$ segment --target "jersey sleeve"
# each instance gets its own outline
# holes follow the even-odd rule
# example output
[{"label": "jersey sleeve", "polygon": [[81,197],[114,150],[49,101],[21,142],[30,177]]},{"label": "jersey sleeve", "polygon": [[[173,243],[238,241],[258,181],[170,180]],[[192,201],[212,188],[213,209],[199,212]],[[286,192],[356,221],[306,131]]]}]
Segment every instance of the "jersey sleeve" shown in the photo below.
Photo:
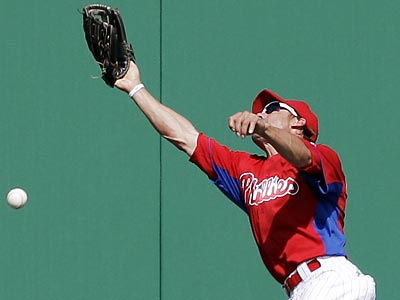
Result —
[{"label": "jersey sleeve", "polygon": [[318,144],[319,145],[306,141],[305,142],[306,145],[311,152],[312,160],[311,165],[302,169],[302,172],[311,186],[319,193],[325,195],[332,193],[337,194],[342,192],[341,188],[345,187],[345,179],[339,157],[335,151],[326,145]]},{"label": "jersey sleeve", "polygon": [[197,165],[222,192],[239,207],[246,212],[247,212],[244,199],[240,189],[240,185],[238,177],[238,166],[240,166],[241,157],[247,155],[243,152],[234,151],[201,133],[198,138],[197,145],[195,150],[190,159],[191,162]]}]

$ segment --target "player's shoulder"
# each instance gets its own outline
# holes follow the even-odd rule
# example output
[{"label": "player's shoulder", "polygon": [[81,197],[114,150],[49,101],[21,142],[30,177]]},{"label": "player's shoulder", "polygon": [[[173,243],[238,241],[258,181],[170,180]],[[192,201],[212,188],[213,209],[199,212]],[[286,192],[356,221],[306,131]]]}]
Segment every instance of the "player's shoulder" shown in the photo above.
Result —
[{"label": "player's shoulder", "polygon": [[331,146],[325,144],[317,143],[310,142],[310,144],[314,146],[319,150],[327,151],[336,152]]},{"label": "player's shoulder", "polygon": [[311,143],[322,156],[330,159],[340,161],[340,159],[338,153],[330,146],[325,144],[321,144]]},{"label": "player's shoulder", "polygon": [[327,151],[334,152],[336,153],[337,152],[333,149],[334,148],[326,144],[318,143],[312,143],[311,141],[311,144],[314,144],[317,149]]},{"label": "player's shoulder", "polygon": [[309,148],[314,148],[320,150],[327,151],[331,151],[335,152],[332,147],[329,146],[325,144],[313,142],[308,140],[304,138],[303,137],[303,142],[307,145],[309,145]]}]

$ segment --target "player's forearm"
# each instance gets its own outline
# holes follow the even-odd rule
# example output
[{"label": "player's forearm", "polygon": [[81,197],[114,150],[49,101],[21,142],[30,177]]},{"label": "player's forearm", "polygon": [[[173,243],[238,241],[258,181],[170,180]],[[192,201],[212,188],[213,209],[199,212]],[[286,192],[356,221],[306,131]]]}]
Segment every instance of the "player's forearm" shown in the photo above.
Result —
[{"label": "player's forearm", "polygon": [[137,105],[145,115],[153,126],[159,133],[163,137],[172,143],[181,150],[185,152],[190,156],[191,156],[197,144],[198,132],[189,120],[161,103],[144,88],[134,94],[132,98]]},{"label": "player's forearm", "polygon": [[273,146],[275,150],[294,166],[300,168],[308,166],[311,164],[311,153],[310,151],[299,137],[290,133],[286,131],[272,126],[268,126],[261,131],[258,131],[258,134],[264,138]]}]

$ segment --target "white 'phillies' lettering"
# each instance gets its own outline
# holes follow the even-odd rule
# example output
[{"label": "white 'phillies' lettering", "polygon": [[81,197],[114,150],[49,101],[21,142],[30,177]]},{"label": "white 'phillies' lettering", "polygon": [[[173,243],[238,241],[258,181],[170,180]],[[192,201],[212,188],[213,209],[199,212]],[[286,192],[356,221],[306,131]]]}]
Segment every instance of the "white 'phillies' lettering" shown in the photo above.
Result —
[{"label": "white 'phillies' lettering", "polygon": [[259,180],[251,173],[244,173],[240,176],[241,188],[243,189],[245,198],[249,205],[258,205],[264,202],[270,201],[275,199],[279,197],[283,197],[288,194],[293,195],[297,194],[299,190],[299,185],[293,178],[289,177],[285,179],[280,178],[276,176],[265,179],[258,183]]}]

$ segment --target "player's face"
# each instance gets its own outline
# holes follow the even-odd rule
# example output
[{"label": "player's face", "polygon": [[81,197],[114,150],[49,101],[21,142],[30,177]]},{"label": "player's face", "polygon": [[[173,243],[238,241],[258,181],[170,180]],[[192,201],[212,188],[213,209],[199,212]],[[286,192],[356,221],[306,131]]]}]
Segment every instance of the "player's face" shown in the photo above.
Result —
[{"label": "player's face", "polygon": [[[297,124],[298,120],[297,113],[290,107],[287,109],[283,107],[277,102],[276,103],[272,103],[265,108],[262,112],[257,115],[266,122],[275,127],[285,130],[294,134],[296,134],[296,130],[292,128]],[[253,142],[259,146],[259,147],[265,151],[268,147],[269,143],[262,137],[255,134],[252,137]]]},{"label": "player's face", "polygon": [[278,128],[290,131],[295,119],[297,119],[297,113],[289,106],[285,106],[284,104],[277,102],[272,102],[264,108],[264,110],[258,115],[267,122],[271,125]]}]

